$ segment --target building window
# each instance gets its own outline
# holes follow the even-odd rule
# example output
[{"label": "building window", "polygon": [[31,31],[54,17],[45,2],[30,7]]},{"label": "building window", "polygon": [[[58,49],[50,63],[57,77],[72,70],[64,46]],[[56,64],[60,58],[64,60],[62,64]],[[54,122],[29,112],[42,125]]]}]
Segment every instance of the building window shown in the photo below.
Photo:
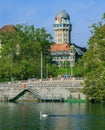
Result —
[{"label": "building window", "polygon": [[69,57],[66,58],[69,59]]},{"label": "building window", "polygon": [[62,39],[58,39],[58,42],[62,42]]}]

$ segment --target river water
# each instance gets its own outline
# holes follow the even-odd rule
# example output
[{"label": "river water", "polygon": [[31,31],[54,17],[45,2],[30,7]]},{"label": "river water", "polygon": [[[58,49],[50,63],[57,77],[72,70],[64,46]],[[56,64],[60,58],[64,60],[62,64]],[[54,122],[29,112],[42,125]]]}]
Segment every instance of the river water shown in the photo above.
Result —
[{"label": "river water", "polygon": [[[21,102],[19,103],[0,103],[0,130],[105,130],[105,104],[88,104],[84,103],[80,104],[76,103],[75,104],[63,103],[45,103],[25,102]],[[50,115],[46,118],[40,117],[40,110],[41,111]]]}]

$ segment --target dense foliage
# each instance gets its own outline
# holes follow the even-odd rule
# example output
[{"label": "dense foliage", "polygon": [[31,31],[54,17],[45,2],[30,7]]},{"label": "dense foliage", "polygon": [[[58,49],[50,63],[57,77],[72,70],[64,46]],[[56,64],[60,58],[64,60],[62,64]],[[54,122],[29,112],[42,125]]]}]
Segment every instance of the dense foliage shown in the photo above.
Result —
[{"label": "dense foliage", "polygon": [[105,29],[104,18],[102,21],[97,24],[93,24],[91,34],[92,32],[92,37],[89,39],[88,44],[88,51],[84,54],[83,58],[79,61],[79,63],[81,70],[82,73],[85,77],[85,86],[83,91],[86,95],[88,99],[91,99],[91,101],[100,102],[105,101]]},{"label": "dense foliage", "polygon": [[[0,56],[0,79],[1,81],[14,80],[25,80],[29,78],[40,78],[41,68],[41,53],[42,51],[43,71],[43,77],[47,77],[50,75],[56,75],[56,70],[56,66],[50,64],[51,62],[51,58],[50,53],[49,51],[52,38],[52,36],[46,32],[47,31],[43,28],[39,29],[41,28],[34,29],[36,28],[32,25],[30,26],[26,24],[21,25],[19,24],[15,26],[14,27],[16,31],[17,32],[4,32],[6,33],[0,32],[1,45]],[[52,71],[53,68],[55,71]]]}]

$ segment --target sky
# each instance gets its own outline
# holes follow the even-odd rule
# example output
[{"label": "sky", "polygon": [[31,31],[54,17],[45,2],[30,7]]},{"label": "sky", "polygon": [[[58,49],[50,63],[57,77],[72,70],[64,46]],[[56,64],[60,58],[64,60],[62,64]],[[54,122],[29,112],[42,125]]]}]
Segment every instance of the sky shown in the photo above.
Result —
[{"label": "sky", "polygon": [[74,43],[79,46],[83,47],[87,47],[87,43],[90,36],[91,38],[90,28],[89,28],[92,24],[97,23],[101,20],[103,15],[105,11],[105,0],[0,0],[0,28],[1,28],[5,25],[10,25],[10,24],[14,25],[19,24],[23,24],[34,25],[36,29],[37,28],[42,28],[43,26],[46,30],[48,34],[49,32],[54,38],[54,34],[53,25],[55,21],[55,17],[58,12],[62,10],[66,10],[66,11],[70,16],[70,21],[72,25],[71,40],[72,43]]}]

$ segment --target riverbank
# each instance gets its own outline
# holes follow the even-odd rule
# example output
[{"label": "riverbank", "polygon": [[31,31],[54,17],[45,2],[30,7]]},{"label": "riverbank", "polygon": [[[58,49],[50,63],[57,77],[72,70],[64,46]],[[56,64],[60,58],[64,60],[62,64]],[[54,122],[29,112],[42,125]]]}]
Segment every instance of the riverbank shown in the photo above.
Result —
[{"label": "riverbank", "polygon": [[13,101],[20,100],[34,100],[32,99],[39,100],[48,101],[48,99],[51,99],[51,102],[55,100],[55,99],[59,99],[61,101],[63,98],[64,100],[71,99],[85,99],[85,95],[82,92],[82,90],[84,86],[84,81],[82,80],[68,80],[64,81],[60,80],[55,80],[51,81],[39,81],[33,82],[19,83],[21,82],[15,83],[2,84],[1,82],[0,87],[0,100],[10,101],[11,100],[15,100]]},{"label": "riverbank", "polygon": [[[65,103],[86,103],[86,100],[85,99],[68,99],[63,101],[63,102],[65,102]],[[18,101],[16,101],[18,103],[18,102],[46,102],[46,101],[39,101],[40,100],[34,99],[33,100],[31,99],[29,100],[28,99],[26,100],[25,98],[24,100],[18,100]],[[52,101],[49,101],[49,102],[57,102],[57,101],[54,101],[52,100]],[[3,100],[0,100],[0,102],[4,102]],[[59,102],[62,102],[62,101],[58,101],[58,104]],[[7,101],[8,102],[8,101]],[[48,101],[47,102],[48,102]]]}]

